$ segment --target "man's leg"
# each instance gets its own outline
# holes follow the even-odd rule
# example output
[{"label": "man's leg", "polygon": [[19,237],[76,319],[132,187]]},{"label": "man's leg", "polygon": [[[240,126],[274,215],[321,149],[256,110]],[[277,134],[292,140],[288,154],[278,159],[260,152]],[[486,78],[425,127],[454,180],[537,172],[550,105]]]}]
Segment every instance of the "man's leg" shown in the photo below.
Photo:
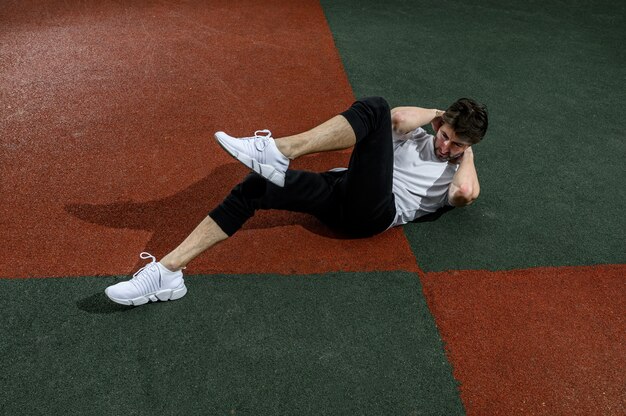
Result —
[{"label": "man's leg", "polygon": [[339,150],[351,147],[356,143],[356,137],[354,131],[344,116],[338,115],[316,127],[306,132],[294,135],[276,139],[276,145],[279,151],[292,160],[304,155],[321,152]]},{"label": "man's leg", "polygon": [[240,184],[235,187],[231,192],[192,232],[183,242],[159,262],[152,256],[147,253],[142,253],[141,258],[152,258],[151,262],[136,273],[130,281],[121,282],[108,288],[104,291],[111,300],[126,305],[140,305],[150,301],[179,299],[187,293],[181,269],[203,252],[232,235],[259,209],[282,209],[309,213],[323,218],[332,204],[333,187],[336,181],[333,175],[302,171],[291,170],[287,172],[284,188],[275,185],[256,174],[251,174]]},{"label": "man's leg", "polygon": [[275,141],[278,150],[290,159],[313,153],[343,149],[354,146],[347,172],[338,186],[341,190],[341,218],[337,218],[348,232],[356,236],[369,236],[387,229],[395,217],[395,205],[393,193],[393,150],[391,116],[389,104],[382,97],[369,97],[357,101],[348,109],[324,123],[304,133],[277,139]]},{"label": "man's leg", "polygon": [[371,235],[385,230],[392,222],[395,215],[395,207],[392,190],[393,176],[393,149],[391,133],[391,118],[389,106],[385,100],[379,97],[371,97],[357,101],[347,110],[324,123],[304,133],[273,140],[268,130],[257,131],[253,137],[237,139],[222,132],[216,133],[216,138],[222,147],[234,157],[278,187],[283,186],[290,159],[313,153],[342,149],[355,145],[346,179],[343,183],[344,205],[342,222],[349,226],[348,231],[361,235]]},{"label": "man's leg", "polygon": [[355,133],[356,144],[351,156],[347,173],[339,186],[342,191],[343,216],[342,221],[351,233],[357,236],[370,236],[386,230],[392,222],[396,214],[393,192],[393,171],[394,161],[390,110],[386,101],[379,97],[369,97],[358,101],[342,114],[348,122]]},{"label": "man's leg", "polygon": [[303,155],[320,152],[343,149],[354,145],[356,138],[350,125],[343,116],[339,115],[306,132],[291,136],[284,137],[277,140],[272,137],[270,130],[257,130],[252,137],[237,138],[220,131],[215,133],[215,137],[219,144],[232,156],[243,164],[269,181],[280,187],[284,186],[285,177],[291,160]]},{"label": "man's leg", "polygon": [[207,216],[178,247],[161,259],[160,263],[166,268],[171,271],[177,271],[186,267],[188,263],[202,253],[216,244],[229,237],[210,216]]},{"label": "man's leg", "polygon": [[298,212],[304,212],[319,216],[324,216],[333,187],[333,182],[331,177],[312,172],[293,170],[289,170],[284,187],[279,187],[268,182],[256,174],[251,174],[241,183],[236,186],[220,205],[215,208],[192,232],[178,247],[164,257],[159,262],[172,272],[182,269],[192,260],[209,248],[231,236],[242,227],[247,220],[252,217],[257,209],[280,209]]},{"label": "man's leg", "polygon": [[233,236],[257,210],[277,209],[311,214],[323,220],[333,208],[333,192],[336,181],[336,177],[327,173],[319,173],[297,170],[288,170],[284,186],[280,187],[268,181],[259,175],[254,173],[249,174],[243,182],[233,188],[228,196],[208,214],[227,236]]}]

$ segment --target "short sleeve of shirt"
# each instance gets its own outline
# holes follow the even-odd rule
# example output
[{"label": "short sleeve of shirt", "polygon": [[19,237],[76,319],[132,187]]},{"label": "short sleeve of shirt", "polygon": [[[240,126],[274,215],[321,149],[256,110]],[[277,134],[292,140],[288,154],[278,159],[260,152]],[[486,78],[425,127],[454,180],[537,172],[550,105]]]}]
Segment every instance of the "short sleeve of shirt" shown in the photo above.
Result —
[{"label": "short sleeve of shirt", "polygon": [[434,137],[421,127],[414,130],[404,134],[399,134],[395,132],[392,132],[392,137],[394,142],[401,141],[412,140],[421,141],[425,140],[429,137]]}]

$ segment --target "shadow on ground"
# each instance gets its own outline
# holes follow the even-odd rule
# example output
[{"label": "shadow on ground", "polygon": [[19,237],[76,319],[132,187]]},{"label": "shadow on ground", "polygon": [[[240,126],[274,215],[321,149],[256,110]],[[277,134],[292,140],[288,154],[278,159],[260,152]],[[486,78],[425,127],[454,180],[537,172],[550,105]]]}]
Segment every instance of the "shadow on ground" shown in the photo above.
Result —
[{"label": "shadow on ground", "polygon": [[97,293],[82,299],[76,302],[76,306],[81,310],[91,314],[109,314],[130,311],[133,307],[121,305],[113,302],[102,292]]},{"label": "shadow on ground", "polygon": [[[152,236],[143,251],[162,253],[171,251],[173,242],[181,242],[212,209],[217,206],[232,188],[246,176],[247,170],[234,162],[217,167],[209,175],[176,194],[156,200],[143,202],[126,201],[107,204],[69,204],[64,207],[67,212],[84,221],[112,228],[142,230],[151,232]],[[345,239],[344,236],[331,230],[311,215],[282,211],[260,211],[244,225],[244,230],[263,229],[293,225],[298,225],[314,234],[333,239]],[[345,154],[337,153],[328,153],[305,158],[296,168],[313,170],[320,165],[322,155],[324,165],[339,166],[345,165]],[[140,260],[137,265],[144,263]]]}]

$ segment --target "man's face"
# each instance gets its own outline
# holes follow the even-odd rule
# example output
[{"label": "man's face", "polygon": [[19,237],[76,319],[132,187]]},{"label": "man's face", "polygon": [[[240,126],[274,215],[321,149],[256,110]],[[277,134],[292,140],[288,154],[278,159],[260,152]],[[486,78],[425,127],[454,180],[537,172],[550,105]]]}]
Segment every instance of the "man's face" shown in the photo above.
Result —
[{"label": "man's face", "polygon": [[436,132],[434,143],[435,152],[437,157],[442,160],[447,161],[453,160],[461,156],[463,153],[470,145],[469,143],[458,138],[451,126],[446,123],[443,123]]}]

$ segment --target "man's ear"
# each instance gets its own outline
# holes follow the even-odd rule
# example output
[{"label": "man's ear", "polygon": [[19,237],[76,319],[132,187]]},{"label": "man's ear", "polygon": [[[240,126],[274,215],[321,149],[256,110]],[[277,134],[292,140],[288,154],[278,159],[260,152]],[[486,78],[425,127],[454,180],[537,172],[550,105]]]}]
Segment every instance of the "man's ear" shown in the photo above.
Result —
[{"label": "man's ear", "polygon": [[436,134],[437,133],[439,129],[443,124],[443,120],[441,117],[437,117],[432,120],[431,125]]}]

